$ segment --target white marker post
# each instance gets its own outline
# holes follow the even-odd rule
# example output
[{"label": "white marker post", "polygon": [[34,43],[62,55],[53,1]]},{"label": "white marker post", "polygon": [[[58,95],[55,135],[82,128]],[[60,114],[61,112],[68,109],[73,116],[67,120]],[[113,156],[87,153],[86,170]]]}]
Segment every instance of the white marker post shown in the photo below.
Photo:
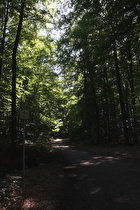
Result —
[{"label": "white marker post", "polygon": [[25,187],[25,143],[26,129],[26,120],[29,119],[29,110],[28,110],[24,108],[25,109],[20,110],[20,119],[23,120],[23,193],[24,195]]}]

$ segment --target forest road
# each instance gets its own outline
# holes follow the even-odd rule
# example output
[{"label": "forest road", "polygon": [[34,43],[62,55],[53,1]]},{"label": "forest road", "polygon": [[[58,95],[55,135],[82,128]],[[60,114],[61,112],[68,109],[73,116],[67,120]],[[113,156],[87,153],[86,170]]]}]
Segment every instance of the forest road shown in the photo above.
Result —
[{"label": "forest road", "polygon": [[63,159],[61,160],[65,162],[64,167],[64,172],[61,176],[65,179],[65,199],[64,206],[59,209],[70,210],[140,210],[140,159],[136,158],[124,157],[120,155],[104,152],[92,152],[86,151],[82,149],[78,149],[74,147],[70,147],[64,140],[58,139],[54,141],[53,146],[62,155]]}]

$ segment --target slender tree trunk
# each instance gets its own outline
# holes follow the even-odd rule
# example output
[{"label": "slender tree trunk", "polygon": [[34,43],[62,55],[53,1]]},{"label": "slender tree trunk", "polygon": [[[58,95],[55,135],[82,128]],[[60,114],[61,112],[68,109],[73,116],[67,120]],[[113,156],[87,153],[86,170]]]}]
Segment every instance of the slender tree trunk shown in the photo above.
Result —
[{"label": "slender tree trunk", "polygon": [[3,33],[1,41],[0,50],[0,79],[2,77],[2,73],[3,59],[4,46],[5,44],[6,30],[8,19],[8,13],[9,7],[9,3],[8,1],[5,7],[5,15],[4,22]]},{"label": "slender tree trunk", "polygon": [[116,106],[115,102],[114,91],[113,92],[112,87],[109,82],[109,78],[107,70],[107,69],[106,65],[104,69],[105,75],[106,85],[104,86],[106,86],[105,90],[106,88],[106,93],[108,100],[108,114],[109,120],[108,118],[109,122],[109,139],[110,143],[112,141],[113,143],[113,139],[115,140],[117,139],[111,138],[112,135],[112,138],[114,134],[114,138],[116,136],[114,131],[116,130],[116,126],[117,122],[116,124],[117,119],[116,114],[117,110],[116,112]]},{"label": "slender tree trunk", "polygon": [[120,74],[118,60],[116,45],[115,39],[113,42],[114,57],[115,63],[115,67],[117,80],[118,86],[119,98],[121,110],[122,117],[123,127],[124,132],[125,144],[129,144],[129,138],[127,124],[126,113],[124,101],[123,96],[122,86]]},{"label": "slender tree trunk", "polygon": [[94,126],[94,130],[96,131],[94,131],[96,135],[96,144],[99,144],[100,142],[100,127],[99,114],[99,110],[97,100],[96,90],[95,89],[93,77],[93,69],[90,69],[89,75],[90,73],[91,87],[91,93],[93,100],[93,106],[95,107],[92,107],[93,111],[94,112],[95,112],[94,122],[92,123],[96,124]]},{"label": "slender tree trunk", "polygon": [[135,93],[134,83],[133,76],[133,67],[132,54],[130,48],[131,44],[129,40],[128,42],[128,52],[129,68],[129,80],[131,95],[132,113],[133,111],[133,125],[134,135],[134,139],[135,143],[138,143],[138,132],[137,117],[137,112],[136,108]]},{"label": "slender tree trunk", "polygon": [[21,1],[21,6],[19,20],[17,31],[17,32],[14,44],[12,58],[12,113],[11,124],[12,122],[11,127],[11,141],[12,153],[14,157],[15,149],[15,143],[17,138],[16,131],[16,81],[17,65],[16,58],[18,45],[19,43],[20,35],[22,27],[23,18],[24,6],[24,1]]},{"label": "slender tree trunk", "polygon": [[103,85],[102,89],[104,90],[104,96],[105,102],[103,99],[103,103],[102,101],[104,107],[103,111],[104,115],[104,125],[106,137],[107,140],[110,141],[110,119],[109,104],[109,93],[108,93],[110,89],[107,87],[109,87],[108,82],[108,78],[106,66],[103,71],[103,79],[102,83]]},{"label": "slender tree trunk", "polygon": [[85,109],[86,116],[85,114],[86,120],[86,126],[85,130],[87,130],[87,137],[88,139],[86,140],[91,141],[92,136],[91,133],[91,128],[92,126],[90,113],[88,97],[88,93],[87,80],[87,73],[85,69],[84,69],[83,73],[84,81],[84,95],[85,101],[86,111]]}]

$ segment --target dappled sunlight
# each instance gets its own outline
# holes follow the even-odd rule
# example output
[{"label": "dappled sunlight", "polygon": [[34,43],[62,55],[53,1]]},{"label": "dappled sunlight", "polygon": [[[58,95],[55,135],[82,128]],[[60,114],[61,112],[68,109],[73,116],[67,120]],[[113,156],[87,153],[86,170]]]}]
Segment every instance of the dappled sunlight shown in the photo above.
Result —
[{"label": "dappled sunlight", "polygon": [[0,208],[1,210],[16,209],[20,208],[20,204],[22,201],[22,192],[21,181],[22,177],[17,175],[10,175],[9,173],[9,175],[2,179],[0,176]]},{"label": "dappled sunlight", "polygon": [[[87,201],[89,206],[95,205],[95,210],[97,204],[101,210],[102,208],[102,204],[104,203],[107,209],[113,208],[118,205],[117,209],[122,209],[122,205],[128,209],[129,205],[135,206],[134,202],[139,202],[138,198],[139,192],[136,186],[136,181],[131,179],[132,175],[137,177],[139,172],[139,168],[133,168],[132,162],[127,160],[124,156],[105,150],[101,151],[90,151],[82,149],[77,148],[74,146],[69,146],[69,142],[61,139],[56,139],[58,140],[53,141],[53,147],[58,149],[64,156],[68,162],[65,166],[63,166],[64,171],[58,178],[71,180],[72,185],[71,186],[73,190],[74,194],[74,200],[76,194],[76,199],[82,203],[81,206],[85,205],[85,210]],[[79,209],[79,204],[76,204],[76,209]],[[128,168],[128,162],[132,166]]]},{"label": "dappled sunlight", "polygon": [[61,148],[62,149],[66,149],[70,147],[68,146],[56,145],[53,144],[53,148],[56,149],[60,149]]},{"label": "dappled sunlight", "polygon": [[104,157],[105,160],[111,161],[115,160],[119,160],[121,158],[117,157],[110,156],[108,157]]},{"label": "dappled sunlight", "polygon": [[106,162],[110,163],[114,163],[114,161],[121,159],[119,157],[107,156],[96,156],[94,157],[89,157],[89,159],[82,160],[79,164],[83,166],[96,166]]},{"label": "dappled sunlight", "polygon": [[76,160],[77,164],[84,166],[96,166],[102,163],[107,162],[113,163],[115,161],[119,160],[120,158],[121,157],[104,155],[95,156],[97,155],[93,153],[95,152],[89,152],[80,150],[74,147],[71,147],[68,143],[66,139],[62,139],[58,138],[58,139],[53,140],[52,145],[53,148],[62,150],[67,153],[69,152],[73,154],[73,156]]},{"label": "dappled sunlight", "polygon": [[61,142],[62,144],[62,139],[58,139],[60,138],[53,140],[55,143]]},{"label": "dappled sunlight", "polygon": [[60,138],[53,140],[52,145],[53,148],[58,149],[66,149],[70,147],[69,145],[64,145],[64,140],[62,139],[58,139]]},{"label": "dappled sunlight", "polygon": [[78,166],[76,165],[72,165],[64,167],[66,169],[74,169]]},{"label": "dappled sunlight", "polygon": [[22,208],[23,209],[25,210],[30,209],[46,209],[47,207],[47,210],[51,210],[54,209],[53,205],[47,200],[40,201],[32,198],[26,198],[24,201]]},{"label": "dappled sunlight", "polygon": [[69,146],[60,146],[62,149],[69,148]]},{"label": "dappled sunlight", "polygon": [[102,156],[96,156],[91,159],[96,160],[97,158],[97,160],[102,158]]},{"label": "dappled sunlight", "polygon": [[85,166],[90,166],[93,165],[91,166],[95,165],[93,166],[101,164],[101,162],[95,162],[87,161],[83,161],[79,164]]},{"label": "dappled sunlight", "polygon": [[[79,166],[96,166],[106,162],[110,163],[114,163],[115,160],[119,160],[119,158],[113,157],[108,156],[110,157],[108,157],[98,156],[96,157],[91,157],[87,158],[80,160],[82,159],[77,159],[77,164],[65,167],[65,169],[71,169],[75,168]],[[74,149],[73,152],[76,152]],[[68,147],[63,147],[66,148]]]},{"label": "dappled sunlight", "polygon": [[88,194],[93,195],[101,191],[103,189],[99,187],[98,188],[94,188],[93,191],[92,191]]},{"label": "dappled sunlight", "polygon": [[23,209],[27,209],[36,207],[37,206],[37,202],[32,198],[28,198],[24,200]]}]

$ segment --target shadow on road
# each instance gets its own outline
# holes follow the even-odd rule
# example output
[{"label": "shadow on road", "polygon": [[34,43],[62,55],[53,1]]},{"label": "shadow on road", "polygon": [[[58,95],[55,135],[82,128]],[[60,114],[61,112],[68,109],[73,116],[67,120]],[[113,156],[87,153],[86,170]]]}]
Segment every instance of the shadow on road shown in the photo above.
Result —
[{"label": "shadow on road", "polygon": [[74,147],[70,147],[65,140],[58,139],[53,142],[53,147],[57,150],[63,154],[63,159],[67,160],[64,169],[65,173],[63,175],[63,179],[65,175],[65,180],[69,182],[70,186],[68,192],[66,189],[65,202],[65,209],[70,210],[140,210],[140,160],[135,158],[125,158],[115,154],[110,154],[99,152],[90,152],[78,149]]}]

